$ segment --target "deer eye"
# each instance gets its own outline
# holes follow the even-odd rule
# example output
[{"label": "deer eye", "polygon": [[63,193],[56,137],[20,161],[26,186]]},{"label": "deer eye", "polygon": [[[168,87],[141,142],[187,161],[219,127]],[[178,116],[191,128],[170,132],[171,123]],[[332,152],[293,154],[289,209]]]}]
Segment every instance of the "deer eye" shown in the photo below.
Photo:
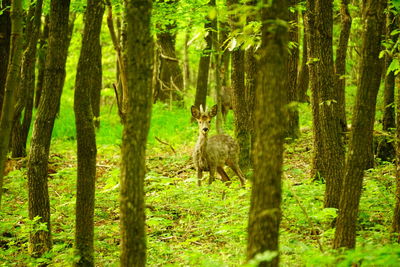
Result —
[{"label": "deer eye", "polygon": [[211,120],[209,120],[208,123],[211,123]]}]

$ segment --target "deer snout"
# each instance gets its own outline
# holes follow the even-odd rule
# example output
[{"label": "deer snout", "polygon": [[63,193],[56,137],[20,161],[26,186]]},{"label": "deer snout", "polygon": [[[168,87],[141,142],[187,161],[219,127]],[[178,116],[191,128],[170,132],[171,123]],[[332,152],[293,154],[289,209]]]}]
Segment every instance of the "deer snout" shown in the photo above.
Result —
[{"label": "deer snout", "polygon": [[204,131],[202,132],[206,132],[210,129],[206,128],[201,129]]}]

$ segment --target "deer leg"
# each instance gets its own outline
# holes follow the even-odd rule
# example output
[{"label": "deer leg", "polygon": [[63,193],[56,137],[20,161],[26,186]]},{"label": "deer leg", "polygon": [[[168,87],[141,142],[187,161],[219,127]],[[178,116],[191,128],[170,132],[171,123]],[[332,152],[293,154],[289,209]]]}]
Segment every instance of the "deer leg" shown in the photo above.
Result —
[{"label": "deer leg", "polygon": [[242,186],[244,187],[245,183],[245,177],[240,168],[238,164],[236,163],[237,164],[233,164],[230,166],[235,173],[236,173],[240,180]]},{"label": "deer leg", "polygon": [[230,179],[226,172],[224,171],[223,167],[217,167],[217,172],[220,174],[222,181],[226,183],[227,184],[231,184]]},{"label": "deer leg", "polygon": [[210,184],[215,180],[215,176],[216,168],[214,167],[210,167],[210,172],[209,170],[210,174],[209,179],[209,184]]},{"label": "deer leg", "polygon": [[198,170],[197,172],[198,182],[198,186],[201,186],[202,176],[202,171]]}]

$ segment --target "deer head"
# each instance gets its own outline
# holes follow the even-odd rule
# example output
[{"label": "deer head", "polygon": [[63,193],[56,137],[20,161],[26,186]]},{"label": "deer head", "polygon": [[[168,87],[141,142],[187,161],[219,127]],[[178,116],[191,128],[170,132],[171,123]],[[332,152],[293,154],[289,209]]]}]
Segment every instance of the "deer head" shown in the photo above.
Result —
[{"label": "deer head", "polygon": [[200,111],[196,106],[192,106],[191,109],[192,116],[197,120],[199,127],[199,132],[204,135],[206,136],[208,133],[210,129],[211,119],[217,115],[217,111],[218,109],[217,104],[213,106],[210,111],[207,111],[207,108],[204,112],[202,105],[200,105]]}]

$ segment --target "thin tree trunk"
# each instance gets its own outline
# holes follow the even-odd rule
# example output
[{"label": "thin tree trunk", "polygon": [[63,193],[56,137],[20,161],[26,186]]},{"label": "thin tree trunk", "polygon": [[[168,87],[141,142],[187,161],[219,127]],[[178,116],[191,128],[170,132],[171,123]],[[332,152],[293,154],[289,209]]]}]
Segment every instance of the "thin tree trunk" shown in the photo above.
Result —
[{"label": "thin tree trunk", "polygon": [[[281,182],[283,158],[283,144],[287,118],[287,66],[288,54],[287,50],[288,40],[287,27],[279,25],[276,20],[288,21],[288,0],[273,1],[271,6],[262,8],[262,42],[259,50],[260,56],[258,64],[259,68],[257,83],[255,120],[257,125],[255,130],[256,136],[254,151],[254,174],[251,198],[251,205],[249,215],[248,234],[247,257],[250,260],[258,254],[268,251],[276,252],[276,256],[269,262],[265,261],[261,262],[258,266],[279,266],[279,260],[279,227],[281,219]],[[269,30],[272,26],[276,30],[272,32]]]},{"label": "thin tree trunk", "polygon": [[362,187],[364,171],[368,162],[368,155],[372,145],[372,137],[376,106],[376,99],[379,87],[381,77],[382,65],[379,56],[381,40],[385,18],[384,11],[387,1],[383,0],[368,0],[364,2],[363,11],[363,19],[364,23],[363,44],[361,52],[360,73],[353,118],[348,157],[339,209],[339,214],[337,220],[337,226],[333,246],[335,248],[345,247],[350,248],[354,248],[356,243],[356,232],[357,218]]},{"label": "thin tree trunk", "polygon": [[306,12],[302,12],[303,20],[303,25],[302,46],[302,58],[299,72],[298,76],[297,91],[297,98],[299,102],[310,102],[309,96],[307,94],[308,89],[309,85],[309,68],[307,64],[308,60],[308,56],[307,29],[307,24],[306,20],[307,20],[306,16]]},{"label": "thin tree trunk", "polygon": [[[235,117],[235,136],[240,148],[239,162],[241,169],[246,169],[251,166],[250,153],[251,145],[251,137],[250,133],[251,129],[251,124],[249,120],[249,109],[245,84],[245,51],[239,47],[231,52],[232,61],[231,62],[232,100]],[[239,14],[232,14],[230,17],[231,28],[234,30],[238,28]],[[235,0],[230,0],[226,3],[229,9],[235,8],[239,1]]]},{"label": "thin tree trunk", "polygon": [[69,12],[70,0],[52,0],[50,8],[49,40],[48,51],[45,69],[43,89],[33,129],[28,166],[29,212],[29,217],[32,221],[35,217],[40,217],[39,223],[47,223],[47,231],[42,230],[30,233],[30,251],[33,257],[39,257],[44,253],[50,250],[52,246],[50,219],[50,207],[47,178],[48,174],[48,161],[52,130],[54,126],[54,122],[60,106],[60,99],[65,77],[65,65],[67,56],[68,44],[68,32]]},{"label": "thin tree trunk", "polygon": [[[395,76],[393,70],[385,76],[385,83],[384,98],[383,103],[384,107],[383,120],[382,119],[383,130],[387,132],[391,132],[396,126],[395,115],[394,98]],[[397,25],[395,17],[393,13],[389,11],[387,14],[386,31],[386,38],[388,42],[390,41],[396,44],[397,36],[398,35],[392,36],[391,32],[395,30]],[[385,69],[386,71],[393,59],[391,55],[386,54],[385,63]]]},{"label": "thin tree trunk", "polygon": [[35,91],[35,97],[34,106],[36,109],[38,108],[41,95],[43,87],[44,76],[46,57],[47,52],[47,48],[49,29],[49,15],[46,15],[45,18],[43,29],[40,36],[38,54],[38,74],[36,86]]},{"label": "thin tree trunk", "polygon": [[121,188],[120,194],[121,248],[120,265],[124,267],[127,266],[145,266],[146,262],[145,210],[144,195],[145,162],[146,144],[150,124],[150,120],[152,97],[152,89],[153,43],[150,22],[152,6],[152,1],[132,0],[130,1],[125,1],[127,18],[127,50],[128,62],[127,66],[128,74],[128,101],[126,121],[123,132],[122,143]]},{"label": "thin tree trunk", "polygon": [[[397,127],[396,130],[396,185],[395,200],[395,204],[392,225],[392,232],[397,233],[397,241],[400,242],[400,127]],[[397,92],[396,114],[396,121],[397,125],[400,125],[400,95],[399,88]]]},{"label": "thin tree trunk", "polygon": [[[195,97],[195,101],[194,105],[197,107],[203,106],[203,109],[206,105],[206,101],[208,86],[208,82],[210,63],[210,51],[212,47],[212,35],[210,32],[205,38],[206,46],[203,50],[203,52],[200,58],[199,66],[198,71],[196,91]],[[207,22],[204,26],[207,31],[211,28],[211,22]]]},{"label": "thin tree trunk", "polygon": [[[31,122],[32,116],[33,99],[35,87],[35,76],[36,50],[40,29],[43,0],[31,1],[31,2],[28,14],[26,34],[27,45],[23,54],[21,72],[21,77],[18,89],[17,98],[13,119],[13,132],[11,142],[12,157],[26,157],[26,146],[27,138]],[[23,120],[20,120],[23,112]]]},{"label": "thin tree trunk", "polygon": [[11,5],[11,0],[3,0],[0,4],[0,9],[4,12],[0,16],[0,116],[1,118],[1,113],[4,96],[6,79],[7,77],[7,70],[9,57],[10,45],[11,26],[10,13],[9,9],[5,8]]},{"label": "thin tree trunk", "polygon": [[298,13],[296,8],[297,0],[290,0],[290,6],[294,8],[294,11],[290,12],[289,19],[291,22],[291,26],[289,30],[289,42],[295,43],[290,49],[290,53],[288,59],[288,94],[289,112],[288,127],[286,133],[286,137],[292,140],[299,138],[300,134],[299,113],[296,105],[293,105],[298,98],[297,95],[297,82],[299,55],[299,49],[297,45],[299,41],[298,32]]},{"label": "thin tree trunk", "polygon": [[14,111],[15,97],[15,89],[18,85],[19,74],[23,47],[23,19],[22,0],[13,0],[11,6],[10,17],[12,26],[11,30],[10,51],[11,55],[7,69],[7,76],[5,86],[4,100],[3,102],[0,123],[0,200],[0,209],[1,207],[2,193],[5,163],[9,146],[10,135],[12,127],[12,120]]},{"label": "thin tree trunk", "polygon": [[92,109],[92,93],[99,90],[97,81],[101,80],[98,70],[99,63],[100,35],[102,20],[105,9],[104,2],[96,0],[88,0],[84,20],[84,30],[82,40],[82,46],[77,71],[74,100],[74,106],[77,135],[77,154],[78,158],[77,177],[76,222],[75,240],[76,254],[80,257],[75,266],[94,266],[94,215],[95,193],[96,163],[96,153],[97,155],[94,117]]},{"label": "thin tree trunk", "polygon": [[346,81],[345,77],[346,73],[346,57],[349,38],[352,21],[348,7],[349,0],[342,0],[340,8],[341,22],[341,30],[339,38],[339,43],[336,51],[335,70],[335,89],[337,92],[338,97],[337,101],[338,111],[338,115],[340,120],[340,124],[343,132],[347,132],[346,108],[345,93]]}]

